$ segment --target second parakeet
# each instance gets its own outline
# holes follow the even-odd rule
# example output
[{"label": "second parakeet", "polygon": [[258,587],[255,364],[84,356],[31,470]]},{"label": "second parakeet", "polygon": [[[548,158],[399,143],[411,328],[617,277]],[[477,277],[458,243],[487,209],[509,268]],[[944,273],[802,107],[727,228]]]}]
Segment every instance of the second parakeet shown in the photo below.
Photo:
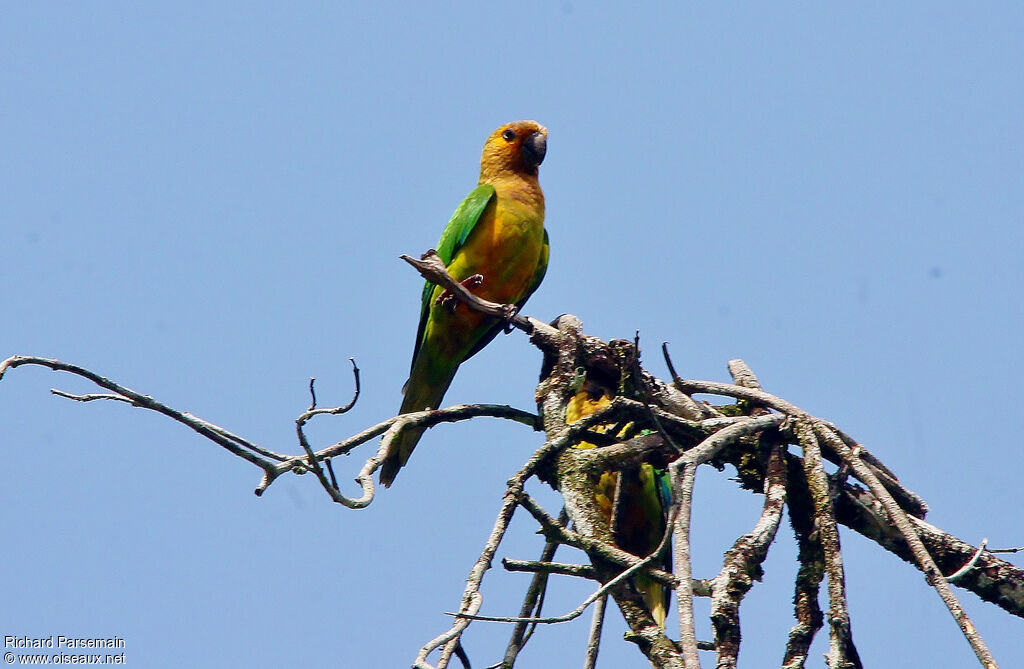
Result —
[{"label": "second parakeet", "polygon": [[[594,492],[595,500],[609,524],[615,545],[643,559],[657,549],[667,528],[668,510],[671,504],[671,486],[667,472],[650,464],[644,463],[633,468],[604,472],[595,483]],[[579,391],[569,400],[566,409],[566,424],[572,424],[610,405],[614,390],[586,378]],[[654,581],[648,576],[641,574],[631,579],[655,621],[664,629],[669,605],[670,589]],[[659,565],[667,571],[671,571],[671,554],[667,550]],[[594,444],[584,441],[576,445],[577,448],[595,448]],[[608,428],[599,425],[594,431],[603,432]]]}]

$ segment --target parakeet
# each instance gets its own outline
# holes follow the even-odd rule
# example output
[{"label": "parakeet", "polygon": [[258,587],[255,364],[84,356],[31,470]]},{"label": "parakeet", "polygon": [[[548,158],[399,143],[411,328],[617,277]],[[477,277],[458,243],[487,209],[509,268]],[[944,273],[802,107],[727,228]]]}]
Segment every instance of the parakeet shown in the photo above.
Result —
[{"label": "parakeet", "polygon": [[[534,121],[519,121],[502,125],[489,136],[483,147],[478,185],[458,206],[445,229],[436,249],[451,276],[485,300],[521,307],[542,281],[548,264],[549,244],[544,226],[545,202],[538,180],[538,169],[546,154],[547,129]],[[482,349],[502,328],[504,323],[474,311],[447,296],[442,288],[428,281],[423,289],[421,312],[409,378],[403,389],[404,396],[400,414],[438,407],[460,364]],[[423,429],[409,429],[393,440],[381,468],[380,482],[389,487],[422,436]]]},{"label": "parakeet", "polygon": [[[671,503],[671,486],[667,472],[645,463],[634,469],[604,472],[595,486],[595,500],[608,521],[617,546],[641,558],[647,557],[658,547],[666,530],[668,509]],[[588,379],[567,404],[566,423],[571,424],[611,404],[611,391]],[[642,574],[632,580],[656,622],[664,629],[669,604],[670,590]],[[667,550],[660,566],[671,572],[671,553]],[[594,448],[595,444],[580,442],[576,448]],[[594,431],[602,432],[606,430],[599,425]]]}]

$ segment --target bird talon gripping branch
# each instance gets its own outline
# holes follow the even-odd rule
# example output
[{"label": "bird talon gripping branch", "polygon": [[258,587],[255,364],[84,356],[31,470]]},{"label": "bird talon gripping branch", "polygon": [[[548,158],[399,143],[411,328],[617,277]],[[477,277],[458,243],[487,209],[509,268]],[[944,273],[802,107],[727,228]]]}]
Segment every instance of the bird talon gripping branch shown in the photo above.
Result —
[{"label": "bird talon gripping branch", "polygon": [[515,305],[509,304],[504,305],[503,314],[504,324],[503,329],[505,334],[511,333],[514,328],[512,321],[519,312],[519,308]]},{"label": "bird talon gripping branch", "polygon": [[[434,305],[443,305],[450,313],[454,311],[457,301],[453,293],[449,290],[445,289],[436,299]],[[460,285],[471,291],[483,284],[484,278],[482,274],[477,273],[461,281]]]}]

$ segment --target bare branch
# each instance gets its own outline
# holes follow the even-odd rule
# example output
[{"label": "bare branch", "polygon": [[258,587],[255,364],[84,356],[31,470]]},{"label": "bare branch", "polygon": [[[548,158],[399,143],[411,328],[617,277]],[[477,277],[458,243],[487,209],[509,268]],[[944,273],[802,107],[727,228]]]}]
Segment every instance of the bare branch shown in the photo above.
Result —
[{"label": "bare branch", "polygon": [[[504,558],[501,565],[508,571],[521,572],[531,572],[541,574],[555,574],[579,577],[591,580],[599,580],[598,574],[595,569],[589,565],[543,561],[529,561]],[[672,578],[673,587],[676,581]]]},{"label": "bare branch", "polygon": [[851,437],[830,422],[818,419],[821,423],[825,425],[833,432],[852,450],[856,450],[865,464],[869,466],[875,475],[904,510],[910,515],[920,519],[924,519],[929,509],[925,501],[916,494],[906,488],[899,482],[898,478],[887,466],[871,453],[866,450]]},{"label": "bare branch", "polygon": [[796,430],[803,452],[803,465],[814,509],[814,520],[824,552],[824,563],[828,578],[830,639],[830,649],[827,661],[829,666],[835,669],[860,669],[861,663],[852,639],[845,587],[845,578],[839,536],[833,509],[831,489],[823,464],[819,445],[809,420],[797,419]]},{"label": "bare branch", "polygon": [[429,642],[420,649],[413,666],[419,669],[434,669],[427,661],[428,655],[437,648],[441,648],[441,656],[435,669],[445,669],[461,635],[481,606],[483,598],[479,591],[480,585],[486,572],[490,567],[494,555],[507,529],[518,503],[518,486],[511,484],[505,494],[497,519],[483,551],[471,570],[459,612],[454,623],[450,629]]},{"label": "bare branch", "polygon": [[[95,399],[117,399],[131,404],[137,407],[154,411],[163,414],[184,425],[221,446],[233,454],[250,462],[268,473],[274,469],[274,461],[285,461],[289,457],[266,449],[211,423],[163,404],[149,396],[141,394],[82,367],[57,360],[31,356],[13,356],[0,363],[0,380],[8,370],[24,365],[33,365],[46,367],[52,370],[67,372],[84,378],[111,392],[118,397],[99,396]],[[54,393],[67,398],[71,395],[60,390]],[[73,398],[84,401],[81,396]]]},{"label": "bare branch", "polygon": [[754,580],[760,580],[762,572],[761,566],[767,556],[769,547],[775,537],[786,501],[786,467],[781,445],[775,444],[769,456],[764,484],[765,501],[761,515],[752,531],[740,537],[726,553],[722,570],[712,583],[713,596],[711,617],[715,633],[715,644],[717,651],[717,665],[720,669],[736,666],[740,647],[740,632],[739,609],[742,599],[752,586]]},{"label": "bare branch", "polygon": [[[688,400],[688,404],[693,407],[699,412],[701,416],[708,418],[718,416],[722,414],[706,403],[695,402],[688,394],[680,393],[684,397]],[[668,341],[662,343],[662,353],[667,367],[673,380],[673,384],[680,379],[676,371],[668,349]],[[675,387],[674,385],[668,387]]]},{"label": "bare branch", "polygon": [[[589,596],[578,606],[568,613],[559,616],[535,617],[526,618],[516,617],[471,615],[460,613],[448,613],[448,615],[470,618],[477,620],[495,622],[556,624],[570,621],[578,617],[593,603],[602,598],[615,587],[655,561],[666,547],[671,533],[666,532],[660,543],[651,554],[639,560],[617,575],[606,582],[595,592]],[[554,527],[554,521],[526,494],[522,493],[519,500],[520,504],[546,525],[550,527]],[[596,544],[602,543],[591,539]],[[561,528],[565,532],[569,531]]]},{"label": "bare branch", "polygon": [[988,669],[994,669],[997,665],[993,657],[922,542],[909,518],[867,465],[826,425],[819,423],[814,425],[814,431],[829,444],[834,451],[848,464],[858,478],[867,485],[882,504],[894,525],[900,530],[924,573],[927,581],[934,587],[956,621],[982,665]]},{"label": "bare branch", "polygon": [[988,541],[985,537],[980,544],[977,550],[968,562],[963,567],[945,578],[949,582],[953,582],[965,575],[977,565],[979,559],[984,551]]},{"label": "bare branch", "polygon": [[1016,548],[994,549],[988,549],[988,552],[993,553],[1016,553],[1024,551],[1024,547],[1014,547]]},{"label": "bare branch", "polygon": [[[548,581],[547,575],[552,572],[537,570],[526,593],[520,612],[520,618],[539,616]],[[499,666],[505,669],[511,669],[519,653],[525,645],[534,627],[530,627],[527,623],[516,623],[502,662]],[[550,564],[557,550],[558,542],[549,538],[545,543],[541,553],[539,561],[534,564]],[[563,527],[568,524],[568,514],[563,507],[557,522]],[[508,559],[503,559],[502,563],[505,569],[511,570]]]},{"label": "bare branch", "polygon": [[[595,568],[589,565],[541,561],[531,561],[503,558],[502,565],[508,571],[566,575],[594,580],[600,580]],[[653,569],[645,572],[648,577],[662,585],[674,589],[678,583],[678,577],[660,569]],[[706,597],[711,597],[711,586],[709,581],[701,580],[692,580],[693,596]]]},{"label": "bare branch", "polygon": [[716,456],[721,449],[742,437],[783,425],[786,417],[775,414],[771,414],[757,417],[744,417],[738,420],[731,421],[727,426],[708,437],[698,445],[687,451],[670,466],[674,468],[681,468],[685,462],[696,465],[704,464]]},{"label": "bare branch", "polygon": [[[811,418],[810,414],[791,403],[759,389],[709,381],[687,380],[676,378],[673,384],[679,389],[688,394],[703,393],[716,394],[750,402],[754,404],[771,408],[794,418]],[[902,487],[895,475],[875,456],[858,444],[862,460],[866,466],[870,467],[882,482],[893,489],[889,493],[901,501],[907,511],[921,518],[927,511],[927,506],[918,496]],[[830,460],[839,464],[839,460],[829,451],[823,454]],[[831,427],[828,423],[815,419],[815,421]],[[843,439],[850,439],[842,434]]]},{"label": "bare branch", "polygon": [[[798,543],[800,564],[794,600],[797,621],[789,635],[784,662],[786,669],[802,667],[823,617],[816,601],[823,572],[829,579],[830,667],[861,667],[851,635],[837,522],[842,522],[906,560],[912,560],[940,595],[984,667],[997,666],[948,585],[953,582],[1024,618],[1024,570],[994,556],[985,539],[976,548],[922,521],[928,505],[904,486],[888,467],[840,429],[761,389],[758,379],[741,359],[728,363],[734,384],[680,379],[664,344],[663,353],[673,379],[671,385],[652,376],[639,365],[639,340],[604,341],[584,334],[578,318],[564,314],[551,326],[516,313],[515,307],[483,301],[449,276],[436,254],[427,253],[422,261],[404,259],[469,307],[530,334],[531,342],[546,354],[537,390],[538,414],[498,405],[463,405],[396,416],[322,449],[312,447],[303,428],[314,416],[345,414],[360,396],[359,369],[351,358],[355,389],[347,405],[319,409],[314,380],[310,379],[310,406],[295,419],[301,454],[282,455],[186,412],[179,411],[81,367],[45,358],[16,355],[0,363],[0,379],[10,367],[37,365],[83,377],[108,392],[76,394],[54,389],[54,395],[80,402],[111,400],[159,412],[181,423],[264,471],[258,495],[282,474],[311,472],[333,501],[351,508],[363,508],[374,500],[373,475],[392,441],[403,431],[486,416],[508,419],[545,431],[545,441],[508,482],[492,531],[471,569],[453,625],[421,648],[414,666],[424,669],[445,669],[461,651],[461,636],[474,619],[516,624],[500,667],[511,669],[537,624],[566,622],[580,616],[593,602],[595,610],[584,666],[595,665],[608,594],[612,596],[630,626],[626,638],[635,643],[655,667],[699,668],[698,650],[716,650],[720,667],[735,667],[740,645],[739,607],[761,569],[787,503]],[[690,520],[695,477],[700,464],[736,464],[741,486],[766,494],[761,515],[752,531],[739,537],[724,557],[723,569],[711,582],[693,580],[690,556]],[[618,547],[614,524],[603,517],[592,488],[603,474],[645,465],[668,466],[675,498],[658,548],[640,558]],[[534,516],[547,540],[538,561],[502,560],[506,570],[534,572],[518,617],[481,616],[481,586],[519,505]],[[656,623],[631,579],[641,573],[676,591],[681,637],[677,646]],[[574,610],[558,617],[540,615],[547,583],[552,574],[598,581],[601,585]],[[617,392],[609,406],[567,426],[566,404],[579,389],[579,373]],[[380,435],[382,441],[354,478],[360,493],[349,497],[340,490],[331,462]],[[534,476],[559,488],[574,523],[570,530],[565,513],[557,521],[525,493],[525,483]],[[697,640],[692,597],[711,596],[715,643]],[[559,543],[585,550],[591,565],[552,562]],[[674,538],[675,574],[654,567],[656,559]],[[735,403],[717,407],[690,398],[696,392],[735,399]],[[823,460],[839,465],[839,474],[829,478]],[[788,452],[785,444],[799,443],[803,457]],[[435,649],[441,652],[435,667],[426,660]],[[582,440],[597,448],[570,449]]]},{"label": "bare branch", "polygon": [[607,595],[602,595],[595,603],[583,669],[595,669],[598,655],[607,602]]},{"label": "bare branch", "polygon": [[314,385],[316,380],[311,378],[309,384],[309,389],[311,396],[311,404],[308,410],[298,417],[296,423],[305,424],[313,416],[326,414],[335,415],[346,413],[354,407],[360,395],[361,390],[360,375],[360,371],[354,358],[348,358],[353,368],[354,384],[353,398],[345,405],[332,408],[318,409]]},{"label": "bare branch", "polygon": [[[522,505],[540,524],[543,532],[560,543],[577,548],[591,555],[596,555],[602,560],[624,567],[629,568],[637,566],[642,560],[638,557],[613,545],[584,535],[564,527],[559,526],[557,522],[530,498],[523,498]],[[679,577],[668,572],[650,567],[645,573],[650,574],[660,582],[670,584],[675,588]],[[705,585],[704,592],[709,596],[709,591]]]},{"label": "bare branch", "polygon": [[673,563],[679,582],[675,590],[680,630],[680,643],[685,669],[700,669],[700,665],[695,628],[695,619],[693,605],[693,592],[691,588],[692,574],[692,564],[690,554],[690,532],[693,489],[697,464],[692,462],[684,462],[681,472],[677,466],[669,469],[676,512],[673,530],[675,535]]},{"label": "bare branch", "polygon": [[802,459],[787,453],[787,505],[798,548],[797,558],[799,565],[795,581],[795,591],[793,599],[796,623],[789,633],[782,665],[784,669],[803,669],[812,642],[823,624],[823,614],[818,603],[820,584],[825,575],[824,556],[820,534],[816,529],[814,508],[803,467]]},{"label": "bare branch", "polygon": [[[450,629],[429,642],[420,649],[413,666],[418,669],[445,669],[461,634],[470,623],[472,618],[479,610],[482,600],[479,590],[485,573],[490,568],[495,553],[507,529],[516,508],[523,500],[523,489],[526,481],[535,474],[538,465],[558,449],[563,448],[568,444],[563,433],[560,444],[547,441],[509,481],[497,519],[482,552],[471,570],[455,622]],[[437,648],[442,648],[440,660],[435,668],[426,661],[429,654]],[[379,458],[383,457],[387,444],[382,442]],[[558,522],[551,518],[551,526],[559,527]]]},{"label": "bare branch", "polygon": [[374,494],[371,475],[379,466],[383,454],[381,450],[367,461],[355,480],[360,486],[362,494],[356,498],[346,497],[339,489],[331,471],[326,473],[319,463],[343,454],[379,435],[392,432],[384,441],[383,448],[398,431],[412,427],[429,427],[444,422],[455,422],[481,416],[505,418],[536,428],[539,420],[535,414],[503,405],[459,405],[440,410],[419,412],[394,417],[322,450],[313,451],[304,433],[304,425],[314,416],[343,414],[354,406],[360,394],[359,368],[351,357],[355,389],[352,398],[346,405],[330,408],[316,408],[316,398],[312,379],[310,383],[312,405],[296,419],[297,437],[305,455],[284,455],[258,445],[217,425],[190,414],[170,407],[80,366],[56,360],[30,356],[13,356],[0,363],[0,380],[8,369],[26,365],[36,365],[81,376],[112,393],[77,395],[58,390],[51,391],[56,395],[77,401],[114,400],[161,413],[188,427],[232,453],[260,467],[265,472],[255,494],[262,495],[273,481],[286,472],[304,473],[311,470],[333,501],[352,508],[363,508],[371,502]]},{"label": "bare branch", "polygon": [[76,401],[85,402],[100,400],[109,400],[125,402],[131,404],[133,402],[128,398],[120,395],[104,393],[82,394],[75,394],[56,389],[50,389],[51,394]]},{"label": "bare branch", "polygon": [[[901,532],[891,521],[882,504],[870,490],[851,485],[843,485],[834,501],[837,520],[906,561],[918,569],[922,569]],[[955,584],[969,590],[984,600],[993,603],[1014,615],[1024,618],[1024,569],[1001,559],[991,553],[997,552],[989,548],[980,555],[975,568],[959,578]],[[916,517],[909,516],[911,524],[935,562],[944,573],[954,573],[975,556],[977,548]]]},{"label": "bare branch", "polygon": [[761,386],[755,374],[745,362],[741,359],[728,360],[728,370],[733,379],[735,384],[742,387],[760,390]]}]

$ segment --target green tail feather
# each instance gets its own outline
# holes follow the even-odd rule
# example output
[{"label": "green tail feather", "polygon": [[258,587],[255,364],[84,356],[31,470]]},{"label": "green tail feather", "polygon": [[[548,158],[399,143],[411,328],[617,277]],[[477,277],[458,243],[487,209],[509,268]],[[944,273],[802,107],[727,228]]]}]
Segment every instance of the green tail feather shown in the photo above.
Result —
[{"label": "green tail feather", "polygon": [[[404,414],[423,410],[427,408],[437,409],[453,379],[458,366],[454,366],[443,374],[438,382],[431,383],[426,380],[433,372],[436,376],[437,370],[428,368],[429,359],[421,353],[417,357],[409,378],[403,389],[404,397],[399,413]],[[406,463],[426,428],[410,428],[397,435],[390,445],[387,455],[381,467],[380,482],[386,487],[390,487],[399,471]]]}]

